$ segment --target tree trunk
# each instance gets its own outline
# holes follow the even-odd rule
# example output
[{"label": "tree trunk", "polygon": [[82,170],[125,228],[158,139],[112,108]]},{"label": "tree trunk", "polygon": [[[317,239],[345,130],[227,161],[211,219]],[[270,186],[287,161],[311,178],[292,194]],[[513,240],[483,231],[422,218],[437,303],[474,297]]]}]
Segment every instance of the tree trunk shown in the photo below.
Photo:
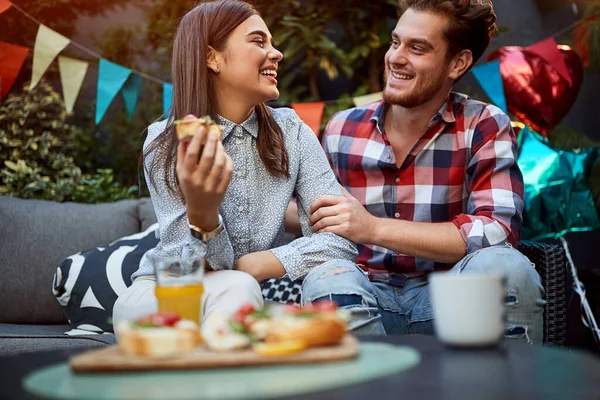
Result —
[{"label": "tree trunk", "polygon": [[320,96],[318,84],[318,68],[315,66],[309,68],[309,86],[310,94],[314,99],[314,101],[320,101],[321,97]]},{"label": "tree trunk", "polygon": [[368,58],[368,81],[369,89],[370,93],[376,93],[382,91],[381,84],[381,66],[385,61],[379,58],[375,50],[372,50]]}]

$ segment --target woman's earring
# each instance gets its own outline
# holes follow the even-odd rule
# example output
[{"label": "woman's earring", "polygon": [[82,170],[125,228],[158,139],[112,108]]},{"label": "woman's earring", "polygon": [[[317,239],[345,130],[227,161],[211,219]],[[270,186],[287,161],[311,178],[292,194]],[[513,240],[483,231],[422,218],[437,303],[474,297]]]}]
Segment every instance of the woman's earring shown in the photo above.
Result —
[{"label": "woman's earring", "polygon": [[215,72],[218,73],[220,72],[219,68],[217,65],[215,68]]}]

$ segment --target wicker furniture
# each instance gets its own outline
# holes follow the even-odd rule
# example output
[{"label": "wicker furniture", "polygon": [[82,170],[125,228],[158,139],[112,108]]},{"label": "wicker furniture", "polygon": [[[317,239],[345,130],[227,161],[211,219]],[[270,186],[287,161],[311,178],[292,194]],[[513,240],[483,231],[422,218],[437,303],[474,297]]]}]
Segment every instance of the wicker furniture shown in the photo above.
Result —
[{"label": "wicker furniture", "polygon": [[522,241],[519,246],[519,250],[535,264],[537,270],[541,277],[543,286],[545,290],[545,298],[547,302],[544,313],[544,343],[564,346],[567,334],[567,266],[566,257],[564,249],[561,245],[527,241]]}]

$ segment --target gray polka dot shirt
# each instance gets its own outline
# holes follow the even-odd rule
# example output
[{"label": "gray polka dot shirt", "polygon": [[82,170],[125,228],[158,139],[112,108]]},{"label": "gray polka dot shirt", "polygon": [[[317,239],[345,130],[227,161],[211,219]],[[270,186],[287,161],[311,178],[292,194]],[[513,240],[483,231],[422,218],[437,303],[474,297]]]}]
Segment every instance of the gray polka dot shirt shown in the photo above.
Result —
[{"label": "gray polka dot shirt", "polygon": [[[232,269],[236,261],[243,255],[254,252],[269,250],[279,259],[286,271],[286,276],[294,280],[304,277],[312,268],[332,259],[356,260],[357,250],[353,243],[339,236],[329,233],[313,234],[308,223],[310,204],[320,195],[343,195],[317,138],[310,128],[300,120],[294,111],[288,108],[269,109],[283,131],[290,162],[290,179],[273,177],[264,166],[255,145],[258,134],[258,123],[255,113],[239,125],[220,117],[218,122],[225,127],[222,134],[224,148],[233,160],[234,172],[224,200],[219,209],[225,228],[219,235],[205,244],[190,234],[185,206],[182,198],[172,196],[161,179],[162,171],[158,169],[157,187],[153,187],[146,178],[159,224],[157,235],[160,240],[157,247],[149,251],[132,278],[154,274],[154,264],[161,259],[175,257],[189,260],[203,255],[214,269]],[[285,211],[293,195],[297,197],[298,210],[303,236],[287,244],[283,244]],[[156,137],[164,132],[166,121],[151,124],[144,145],[145,149]],[[151,153],[145,160],[145,170],[149,169],[152,157]]]}]

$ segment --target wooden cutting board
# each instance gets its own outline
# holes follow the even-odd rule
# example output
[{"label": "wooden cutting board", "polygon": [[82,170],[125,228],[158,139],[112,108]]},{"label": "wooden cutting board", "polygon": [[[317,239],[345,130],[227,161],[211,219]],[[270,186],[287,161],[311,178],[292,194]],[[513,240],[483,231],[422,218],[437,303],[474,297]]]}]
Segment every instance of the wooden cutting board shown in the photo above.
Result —
[{"label": "wooden cutting board", "polygon": [[282,364],[320,363],[340,361],[356,357],[359,352],[359,341],[353,336],[348,333],[337,346],[316,347],[285,356],[268,357],[259,355],[250,349],[246,350],[226,352],[214,352],[203,346],[198,347],[195,351],[187,354],[165,357],[148,357],[127,355],[116,345],[76,355],[69,360],[70,367],[75,372],[87,372],[146,371],[160,370],[193,369],[235,367]]}]

